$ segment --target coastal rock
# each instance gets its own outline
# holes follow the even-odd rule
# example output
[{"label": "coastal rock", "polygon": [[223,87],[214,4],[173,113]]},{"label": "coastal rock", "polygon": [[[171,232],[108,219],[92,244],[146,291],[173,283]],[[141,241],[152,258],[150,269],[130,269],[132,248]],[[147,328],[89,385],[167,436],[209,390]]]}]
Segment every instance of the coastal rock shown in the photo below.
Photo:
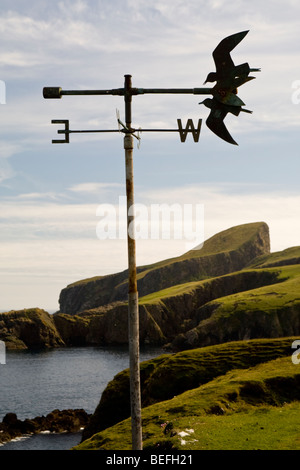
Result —
[{"label": "coastal rock", "polygon": [[[139,306],[140,344],[155,345],[164,345],[171,342],[177,337],[196,327],[199,321],[209,317],[209,311],[204,310],[205,305],[211,301],[234,293],[256,288],[277,282],[277,275],[273,272],[252,270],[254,271],[242,271],[228,275],[218,277],[196,283],[185,284],[181,293],[180,286],[175,286],[173,290],[163,291],[152,297],[141,300]],[[65,344],[70,345],[78,344],[93,345],[128,344],[128,306],[126,302],[119,302],[110,305],[85,311],[75,316],[63,314],[55,314],[53,318],[56,326]],[[78,323],[78,330],[75,328]]]},{"label": "coastal rock", "polygon": [[[65,314],[53,314],[53,320],[65,344],[69,346],[84,345],[123,345],[128,343],[128,305],[124,302],[110,304],[104,308],[102,307],[82,312],[79,315],[73,316]],[[165,309],[155,308],[155,320],[153,317],[151,310],[141,305],[139,309],[140,327],[140,343],[145,344],[160,345],[165,343],[168,336],[165,331],[164,324],[170,316],[169,314],[164,320]],[[167,332],[176,331],[176,334],[182,330],[176,327],[176,323],[168,325]]]},{"label": "coastal rock", "polygon": [[16,413],[7,413],[0,424],[0,443],[4,443],[26,434],[36,434],[47,431],[55,433],[70,432],[70,433],[77,432],[84,428],[87,424],[90,416],[84,409],[66,410],[57,410],[57,409],[44,416],[39,416],[33,419],[26,419],[22,421],[18,419]]},{"label": "coastal rock", "polygon": [[14,311],[14,310],[0,314],[0,340],[4,341],[7,349],[39,349],[63,346],[64,344],[59,333],[56,328],[51,315],[42,309],[36,308]]},{"label": "coastal rock", "polygon": [[[251,224],[230,229],[209,239],[203,248],[206,254],[195,261],[193,253],[188,253],[181,262],[170,263],[173,270],[176,264],[177,275],[172,279],[173,283],[181,276],[186,279],[189,271],[183,274],[187,262],[193,272],[194,261],[200,262],[207,267],[205,278],[179,284],[139,297],[139,307],[140,345],[164,345],[173,350],[189,349],[217,343],[261,337],[275,337],[300,334],[300,320],[299,293],[300,271],[296,263],[300,261],[300,246],[274,253],[268,253],[268,233],[265,224]],[[119,300],[104,305],[81,311],[75,315],[60,313],[50,315],[38,309],[30,309],[16,312],[12,311],[0,315],[0,339],[5,341],[7,349],[18,348],[41,348],[63,346],[104,346],[128,344],[128,305],[126,301]],[[242,264],[243,268],[234,272],[212,276],[213,272],[223,272],[227,262],[226,270],[233,269]],[[148,274],[162,273],[160,262],[155,270],[148,270]],[[262,250],[262,255],[252,258]],[[210,270],[211,276],[206,275]]]},{"label": "coastal rock", "polygon": [[[247,273],[244,268],[260,256],[269,255],[270,244],[268,226],[261,222],[234,227],[219,233],[207,240],[202,248],[193,250],[179,257],[149,266],[139,267],[138,272],[140,329],[140,344],[157,345],[165,345],[186,334],[189,342],[196,345],[197,334],[193,329],[203,320],[210,316],[210,311],[206,304],[220,297],[274,283],[276,279],[276,274],[261,270]],[[64,304],[67,311],[50,315],[41,309],[27,309],[0,314],[0,340],[4,341],[7,349],[29,348],[36,349],[66,346],[100,346],[128,344],[128,332],[127,273],[120,273],[114,275],[78,282],[63,290],[61,294],[61,309]]]}]

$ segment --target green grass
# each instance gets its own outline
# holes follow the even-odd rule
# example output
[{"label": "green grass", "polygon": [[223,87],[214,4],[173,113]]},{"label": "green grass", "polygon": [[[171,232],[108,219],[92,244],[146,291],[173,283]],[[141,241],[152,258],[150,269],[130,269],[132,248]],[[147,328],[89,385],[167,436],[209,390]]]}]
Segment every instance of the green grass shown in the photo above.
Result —
[{"label": "green grass", "polygon": [[[244,312],[262,311],[266,313],[283,308],[283,307],[290,308],[294,305],[300,305],[300,265],[278,268],[278,283],[231,295],[225,297],[221,297],[213,301],[217,307],[214,311],[214,317],[223,316],[221,317],[231,316],[238,311],[240,315]],[[274,270],[276,268],[269,268]]]},{"label": "green grass", "polygon": [[299,263],[300,253],[300,246],[291,247],[281,251],[272,253],[258,257],[253,261],[251,262],[249,267],[261,267],[261,268],[270,266],[274,265],[293,264]]},{"label": "green grass", "polygon": [[[232,369],[246,369],[260,363],[267,362],[276,358],[283,357],[290,354],[292,341],[296,338],[278,338],[269,340],[262,339],[232,342],[200,348],[184,351],[169,355],[163,356],[155,363],[155,366],[143,384],[143,397],[145,405],[168,399],[187,390],[195,388],[225,374]],[[146,368],[147,361],[141,366]]]},{"label": "green grass", "polygon": [[[142,305],[152,303],[157,303],[166,298],[191,293],[200,287],[208,286],[216,279],[224,280],[232,278],[233,283],[235,277],[241,275],[246,275],[253,272],[262,273],[262,272],[274,274],[274,279],[277,278],[277,282],[273,280],[272,285],[276,284],[276,289],[281,293],[286,291],[290,292],[291,296],[297,294],[298,285],[300,278],[300,265],[292,265],[290,266],[276,267],[260,269],[261,268],[251,269],[245,269],[237,272],[224,275],[218,278],[214,277],[214,278],[190,282],[173,286],[144,296],[139,299],[139,303]],[[247,293],[243,292],[236,294],[236,299],[240,295],[248,295],[247,285],[244,286]],[[267,291],[274,292],[274,289],[266,287]],[[268,281],[271,282],[271,275]],[[285,284],[288,280],[289,284]],[[266,294],[263,290],[262,294]],[[264,289],[264,286],[259,289]],[[261,293],[258,290],[258,295]]]},{"label": "green grass", "polygon": [[154,303],[159,303],[163,299],[177,296],[182,294],[191,293],[198,287],[202,285],[204,281],[194,281],[186,283],[177,285],[158,291],[152,293],[142,297],[138,300],[140,305],[144,305]]},{"label": "green grass", "polygon": [[266,312],[284,307],[289,307],[300,304],[300,265],[291,265],[282,267],[247,270],[243,270],[237,273],[233,273],[208,280],[187,283],[170,287],[139,298],[140,305],[154,304],[164,301],[165,299],[195,292],[199,288],[209,288],[210,284],[214,283],[216,279],[223,280],[230,279],[234,282],[236,275],[258,272],[273,273],[277,281],[271,282],[271,275],[268,285],[247,290],[247,283],[245,283],[245,290],[234,294],[223,296],[211,301],[210,305],[215,305],[214,316],[219,315],[223,317],[232,315],[237,311],[241,312],[257,310]]},{"label": "green grass", "polygon": [[[283,449],[300,450],[299,430],[300,416],[300,366],[294,365],[289,357],[267,362],[245,370],[236,369],[197,388],[183,393],[169,400],[152,405],[142,410],[143,428],[143,449],[181,449],[185,450],[214,449],[224,450],[229,449],[264,449],[268,450]],[[129,450],[131,446],[131,421],[127,419],[95,435],[75,448],[82,450],[104,449],[109,450]],[[180,435],[184,431],[186,435]]]},{"label": "green grass", "polygon": [[218,416],[194,417],[181,422],[181,427],[186,430],[193,429],[195,432],[188,432],[186,436],[181,437],[177,447],[182,449],[195,450],[300,450],[300,437],[298,432],[300,415],[300,405],[298,401],[279,408],[263,406],[243,412],[230,414],[223,416]]},{"label": "green grass", "polygon": [[[300,436],[298,431],[300,422],[300,367],[291,362],[291,351],[292,338],[277,339],[231,342],[165,356],[152,363],[142,365],[143,428],[144,449],[223,450],[280,450],[285,449],[300,450]],[[257,258],[251,267],[239,272],[203,281],[191,282],[168,288],[140,298],[140,305],[163,303],[168,299],[195,293],[198,288],[208,287],[214,291],[215,281],[233,281],[236,276],[244,276],[247,280],[247,273],[270,273],[265,279],[265,284],[252,289],[247,284],[243,291],[217,298],[204,305],[212,307],[210,317],[199,323],[209,331],[235,329],[240,332],[241,327],[257,321],[258,332],[263,324],[264,316],[285,312],[283,323],[296,321],[300,306],[300,264],[291,265],[300,253],[300,246],[285,251]],[[131,419],[125,419],[103,430],[75,448],[83,449],[131,450]],[[123,381],[123,392],[115,381],[108,386],[108,398],[113,389],[118,402],[124,396],[124,389],[128,390],[128,370],[117,375],[117,380]],[[223,239],[210,240],[201,255],[217,252],[219,243],[226,248],[226,233]],[[236,247],[238,246],[240,233],[236,232]],[[286,357],[273,360],[276,355]]]},{"label": "green grass", "polygon": [[[165,299],[182,295],[187,294],[193,294],[198,289],[206,289],[204,288],[213,289],[211,287],[216,280],[220,280],[220,283],[229,279],[234,283],[237,276],[245,275],[246,277],[248,272],[249,273],[257,272],[258,274],[262,272],[259,268],[258,270],[255,269],[251,270],[245,270],[232,273],[217,277],[202,280],[194,281],[172,286],[149,294],[144,296],[140,297],[139,302],[140,305],[144,305],[156,303],[159,303]],[[274,279],[277,277],[278,282],[281,282],[285,279],[278,277],[279,274],[278,269],[271,268],[273,269],[265,269],[264,272],[269,273],[274,273],[273,281],[271,279],[271,275],[267,282],[267,280],[264,282],[275,283]],[[245,284],[245,290],[249,289],[246,282]]]},{"label": "green grass", "polygon": [[216,253],[233,251],[239,249],[247,240],[251,240],[252,238],[257,236],[257,233],[260,228],[266,224],[263,222],[256,222],[232,227],[228,229],[218,233],[210,238],[204,242],[203,247],[199,250],[192,250],[183,255],[180,259],[186,259],[194,257],[196,253],[201,256],[209,256]]},{"label": "green grass", "polygon": [[[203,246],[199,249],[194,249],[182,255],[164,260],[148,265],[138,267],[137,274],[137,279],[141,279],[149,273],[150,271],[158,269],[168,265],[189,259],[212,255],[223,252],[235,251],[252,238],[257,236],[257,233],[260,228],[266,224],[263,222],[257,222],[235,226],[216,234],[204,242]],[[68,287],[78,286],[102,279],[108,276],[98,276],[77,281],[69,285]],[[126,275],[124,281],[120,280],[120,283],[126,282]]]},{"label": "green grass", "polygon": [[[291,345],[295,339],[293,336],[288,338],[264,339],[258,339],[246,341],[238,341],[179,352],[175,354],[166,354],[141,363],[141,376],[142,406],[145,407],[174,397],[188,390],[196,388],[234,369],[245,369],[277,358],[289,356],[291,352]],[[101,397],[100,402],[96,409],[89,425],[84,433],[86,438],[97,432],[105,429],[130,416],[129,375],[129,369],[126,369],[115,376],[113,380],[109,382]]]},{"label": "green grass", "polygon": [[264,225],[264,222],[258,222],[256,223],[251,223],[232,227],[213,236],[204,242],[200,249],[194,249],[187,252],[180,256],[160,261],[151,265],[138,267],[142,271],[138,273],[137,278],[140,279],[146,275],[150,271],[175,263],[190,259],[214,255],[218,253],[234,251],[239,249],[246,242],[257,236],[257,231]]},{"label": "green grass", "polygon": [[[281,407],[263,406],[236,413],[227,414],[222,416],[214,415],[204,415],[200,416],[190,415],[177,417],[160,409],[161,417],[157,416],[152,419],[146,417],[143,422],[143,432],[146,437],[143,442],[143,450],[180,450],[295,450],[300,450],[299,424],[300,420],[300,402],[294,402]],[[127,420],[97,435],[78,446],[74,450],[96,450],[100,448],[104,450],[131,450],[130,420]],[[167,423],[172,423],[172,428],[175,435],[171,437],[165,434],[164,430]],[[180,436],[183,431],[187,436]]]}]

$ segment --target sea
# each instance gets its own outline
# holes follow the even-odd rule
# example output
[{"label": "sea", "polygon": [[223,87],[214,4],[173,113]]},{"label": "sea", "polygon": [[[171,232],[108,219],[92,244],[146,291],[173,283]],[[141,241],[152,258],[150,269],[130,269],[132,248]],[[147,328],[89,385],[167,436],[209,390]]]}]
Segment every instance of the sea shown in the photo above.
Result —
[{"label": "sea", "polygon": [[[8,412],[16,413],[19,420],[30,419],[40,416],[44,416],[56,409],[83,409],[89,413],[93,413],[99,402],[103,391],[109,382],[119,372],[129,367],[129,357],[128,346],[120,347],[81,347],[61,348],[39,351],[6,351],[5,364],[0,364],[0,385],[1,389],[0,404],[0,422]],[[18,438],[0,446],[0,450],[69,450],[81,441],[81,432],[76,433],[44,433]],[[143,347],[140,352],[140,360],[142,361],[153,358],[165,353],[163,349],[155,347]]]}]

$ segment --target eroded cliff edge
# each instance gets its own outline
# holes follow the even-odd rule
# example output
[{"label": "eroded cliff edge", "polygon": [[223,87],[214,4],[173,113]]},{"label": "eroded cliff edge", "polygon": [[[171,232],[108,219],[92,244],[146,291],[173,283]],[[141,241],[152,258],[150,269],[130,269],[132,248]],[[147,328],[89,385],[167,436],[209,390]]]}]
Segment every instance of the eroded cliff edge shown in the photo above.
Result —
[{"label": "eroded cliff edge", "polygon": [[[207,240],[202,248],[193,250],[179,257],[138,268],[138,284],[140,303],[140,343],[158,345],[174,342],[176,338],[186,334],[194,329],[210,315],[210,310],[205,308],[206,304],[218,298],[276,283],[278,272],[259,269],[248,271],[244,268],[260,256],[268,256],[270,252],[269,230],[267,224],[260,222],[234,227],[219,233]],[[0,338],[6,342],[8,348],[34,348],[68,346],[126,344],[128,337],[127,272],[113,275],[79,281],[64,289],[61,294],[61,312],[51,315],[38,309],[8,312],[0,315]],[[198,344],[192,344],[184,338],[178,344],[196,348]]]},{"label": "eroded cliff edge", "polygon": [[[240,270],[246,266],[255,258],[270,252],[270,241],[268,225],[264,221],[236,226],[221,232],[206,240],[202,248],[192,250],[178,257],[162,261],[148,266],[138,267],[137,272],[137,277],[139,297],[176,285],[222,275]],[[118,301],[123,301],[127,299],[127,270],[120,273],[78,281],[68,286],[61,291],[60,298],[60,312],[72,315]]]}]

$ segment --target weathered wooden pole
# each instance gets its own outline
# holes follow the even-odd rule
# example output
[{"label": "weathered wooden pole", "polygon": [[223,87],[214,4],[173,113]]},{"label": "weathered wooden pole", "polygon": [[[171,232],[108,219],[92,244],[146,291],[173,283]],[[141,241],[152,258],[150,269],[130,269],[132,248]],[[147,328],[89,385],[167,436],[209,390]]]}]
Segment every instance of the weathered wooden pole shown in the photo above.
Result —
[{"label": "weathered wooden pole", "polygon": [[130,367],[130,397],[131,411],[132,433],[132,450],[142,450],[142,433],[141,410],[140,364],[139,355],[139,318],[138,297],[136,273],[136,256],[135,233],[134,208],[134,186],[133,163],[133,136],[131,130],[131,103],[132,99],[131,90],[131,75],[125,75],[125,92],[124,96],[125,102],[125,119],[127,132],[124,137],[124,141],[126,174],[127,217],[128,263],[128,325],[129,345]]}]

